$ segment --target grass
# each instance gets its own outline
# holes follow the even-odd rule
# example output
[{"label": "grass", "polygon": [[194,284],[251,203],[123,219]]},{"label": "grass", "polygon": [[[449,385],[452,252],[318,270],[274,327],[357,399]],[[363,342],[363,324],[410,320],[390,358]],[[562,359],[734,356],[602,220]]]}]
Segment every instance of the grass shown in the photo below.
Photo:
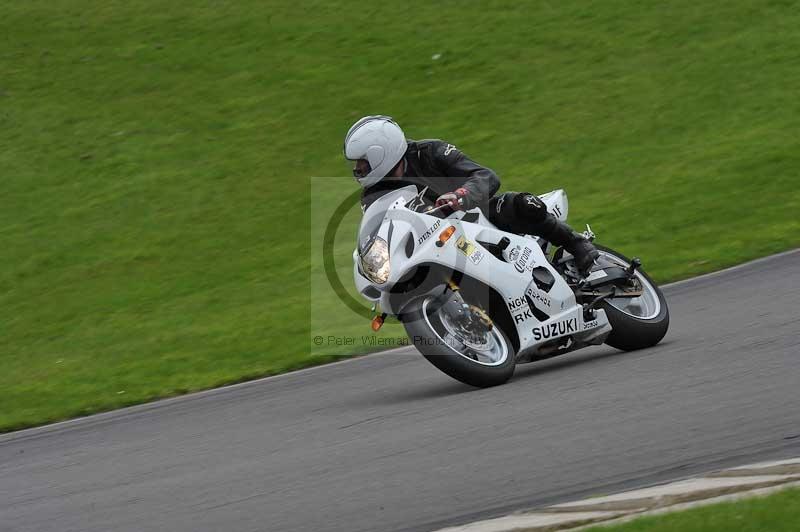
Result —
[{"label": "grass", "polygon": [[616,525],[591,527],[585,532],[727,532],[731,531],[744,532],[795,532],[800,526],[800,488],[781,490],[771,495],[709,505],[661,515],[641,517],[630,522]]},{"label": "grass", "polygon": [[[678,0],[656,4],[621,2],[410,2],[369,5],[351,0],[288,2],[280,1],[196,2],[33,0],[3,3],[0,36],[0,166],[3,170],[0,234],[0,430],[9,430],[293,369],[372,349],[364,345],[312,345],[314,335],[368,333],[365,321],[346,311],[320,279],[318,234],[324,209],[356,185],[348,178],[310,187],[311,176],[349,175],[340,153],[342,136],[354,120],[367,113],[392,113],[411,137],[444,137],[501,174],[504,189],[544,191],[559,187],[568,190],[573,224],[591,223],[601,242],[642,258],[648,271],[661,281],[680,279],[800,245],[800,176],[800,55],[800,10],[796,1],[706,3]],[[356,212],[349,214],[336,242],[336,260],[346,280]],[[400,335],[397,325],[386,327],[384,339]]]}]

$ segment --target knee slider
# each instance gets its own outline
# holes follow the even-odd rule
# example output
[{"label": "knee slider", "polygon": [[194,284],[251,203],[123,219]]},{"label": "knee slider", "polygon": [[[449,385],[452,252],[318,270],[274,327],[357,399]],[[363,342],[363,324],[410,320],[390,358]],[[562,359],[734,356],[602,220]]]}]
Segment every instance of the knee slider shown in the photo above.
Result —
[{"label": "knee slider", "polygon": [[536,223],[542,223],[547,217],[548,212],[545,204],[538,196],[528,193],[520,193],[515,196],[514,203],[517,215],[523,219]]}]

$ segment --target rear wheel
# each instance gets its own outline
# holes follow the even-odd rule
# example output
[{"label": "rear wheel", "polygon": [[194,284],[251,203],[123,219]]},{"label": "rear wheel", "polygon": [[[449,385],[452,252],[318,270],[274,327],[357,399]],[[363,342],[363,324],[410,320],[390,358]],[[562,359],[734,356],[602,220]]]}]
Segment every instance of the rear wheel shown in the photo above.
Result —
[{"label": "rear wheel", "polygon": [[[634,281],[641,289],[641,296],[632,298],[608,298],[601,303],[601,307],[606,313],[613,330],[606,339],[605,344],[626,351],[647,348],[655,345],[663,339],[669,327],[669,312],[666,300],[662,292],[647,274],[637,268]],[[614,250],[598,245],[597,247],[602,259],[625,268],[630,267],[630,260]]]},{"label": "rear wheel", "polygon": [[481,306],[467,303],[456,294],[450,293],[450,298],[443,303],[435,295],[425,298],[417,310],[405,316],[403,321],[405,329],[415,346],[426,359],[443,372],[457,380],[476,387],[489,387],[505,383],[512,377],[515,367],[515,352],[509,339],[497,325],[492,323]]}]

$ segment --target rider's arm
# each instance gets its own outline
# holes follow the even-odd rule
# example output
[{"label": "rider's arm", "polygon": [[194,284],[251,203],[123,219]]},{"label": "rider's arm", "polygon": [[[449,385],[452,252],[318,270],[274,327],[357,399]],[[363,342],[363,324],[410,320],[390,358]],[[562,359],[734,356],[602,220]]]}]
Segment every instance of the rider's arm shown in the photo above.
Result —
[{"label": "rider's arm", "polygon": [[442,173],[451,177],[462,177],[467,179],[460,187],[467,191],[466,198],[472,206],[484,204],[496,193],[500,186],[499,178],[491,169],[484,167],[473,161],[460,150],[453,145],[446,142],[438,141],[433,148],[433,156],[434,162]]}]

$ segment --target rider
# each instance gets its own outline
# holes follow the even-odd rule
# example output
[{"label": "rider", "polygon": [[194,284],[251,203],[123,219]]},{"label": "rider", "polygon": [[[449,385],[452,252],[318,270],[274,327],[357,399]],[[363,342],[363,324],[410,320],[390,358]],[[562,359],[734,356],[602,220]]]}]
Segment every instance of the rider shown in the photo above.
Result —
[{"label": "rider", "polygon": [[380,115],[362,117],[349,130],[344,141],[344,156],[355,163],[353,175],[363,188],[361,201],[363,210],[381,196],[392,190],[411,184],[417,185],[421,191],[426,187],[425,198],[437,206],[447,205],[454,210],[467,210],[477,206],[485,213],[490,222],[502,230],[515,233],[538,235],[557,246],[562,246],[573,256],[580,271],[586,274],[600,253],[590,241],[548,212],[545,204],[538,196],[525,192],[509,192],[496,196],[500,183],[498,176],[491,170],[474,162],[453,145],[440,140],[426,140],[416,141],[408,139],[391,117]]}]

